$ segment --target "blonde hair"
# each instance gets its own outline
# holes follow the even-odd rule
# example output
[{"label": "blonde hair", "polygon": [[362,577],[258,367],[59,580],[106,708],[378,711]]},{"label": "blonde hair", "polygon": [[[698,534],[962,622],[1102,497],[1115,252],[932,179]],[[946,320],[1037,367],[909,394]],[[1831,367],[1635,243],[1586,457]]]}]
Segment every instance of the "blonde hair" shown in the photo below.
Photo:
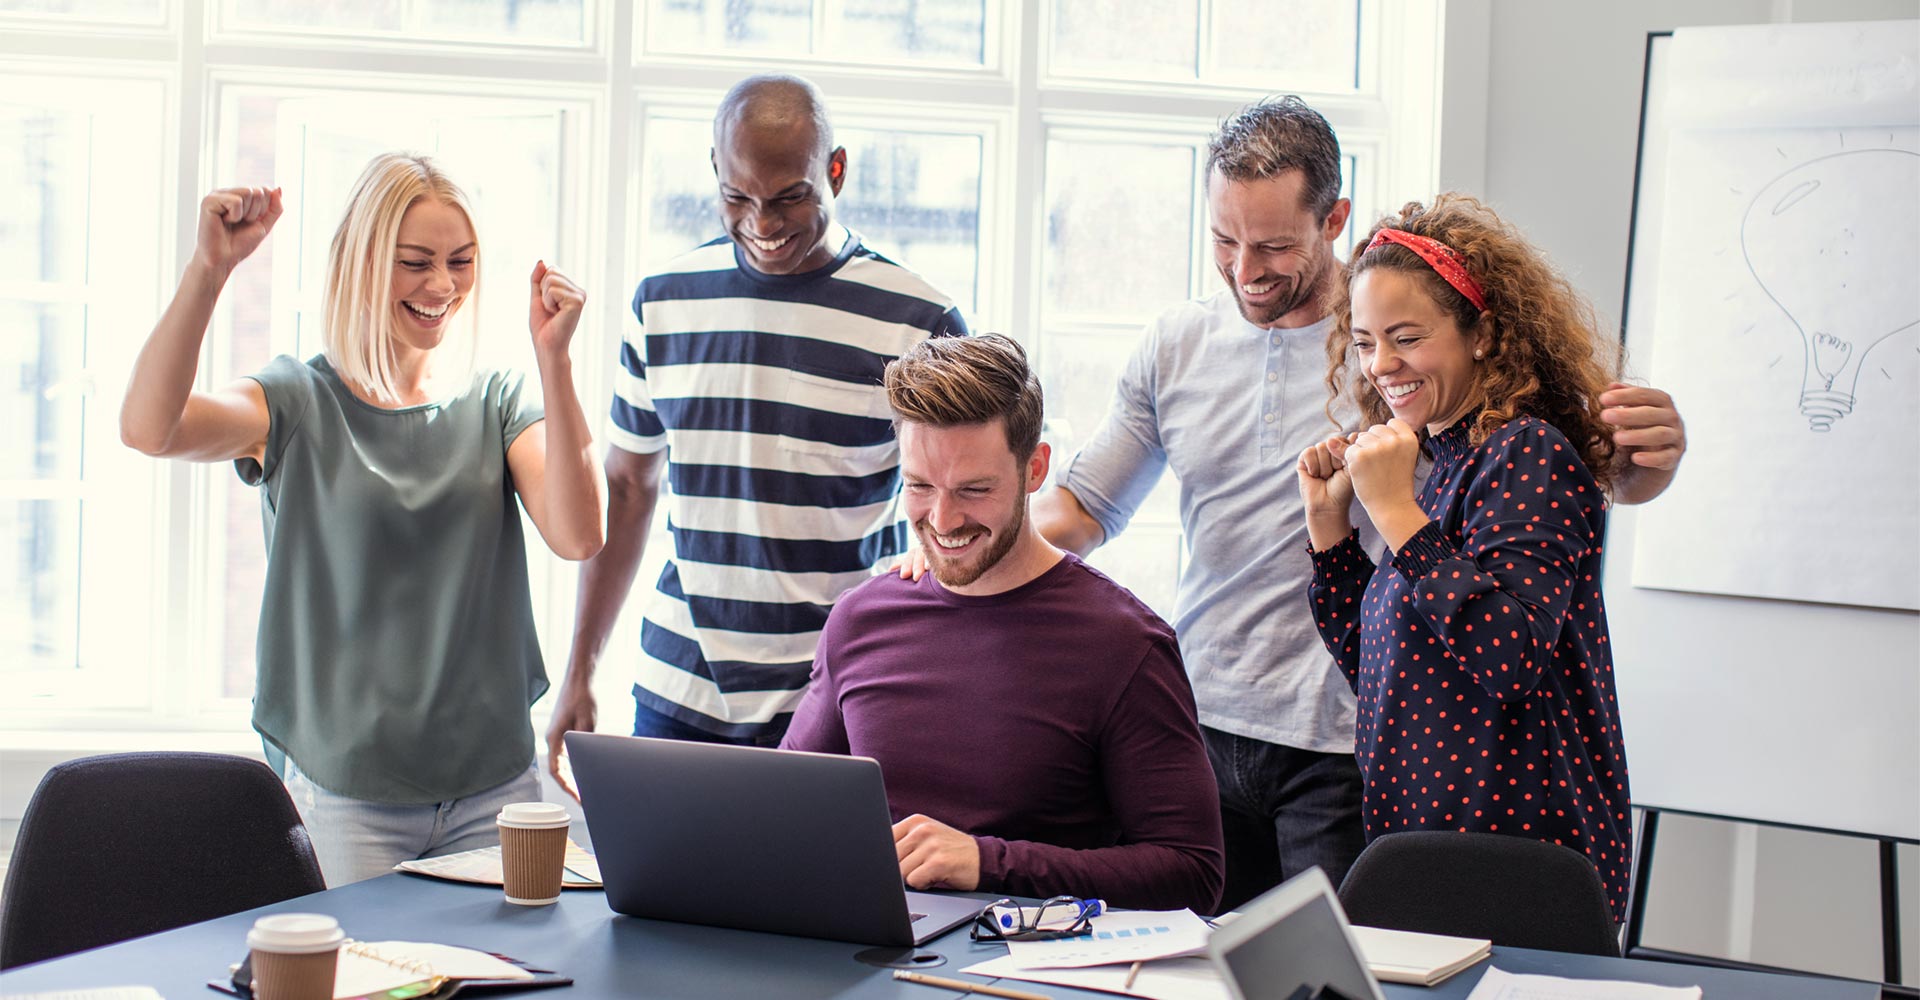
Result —
[{"label": "blonde hair", "polygon": [[[429,197],[458,209],[474,229],[474,214],[465,193],[426,156],[390,152],[373,158],[355,183],[345,213],[332,239],[328,257],[323,326],[324,353],[339,375],[384,402],[398,401],[391,301],[398,232],[404,214],[417,201]],[[477,310],[479,254],[475,255],[474,290],[466,306],[470,314]]]}]

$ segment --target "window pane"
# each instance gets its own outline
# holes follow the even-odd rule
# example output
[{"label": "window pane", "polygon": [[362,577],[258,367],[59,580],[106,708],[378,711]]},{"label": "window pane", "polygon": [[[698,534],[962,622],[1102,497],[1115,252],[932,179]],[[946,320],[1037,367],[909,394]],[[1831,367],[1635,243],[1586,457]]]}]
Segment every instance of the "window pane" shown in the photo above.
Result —
[{"label": "window pane", "polygon": [[0,14],[18,14],[56,16],[68,16],[78,19],[112,21],[147,24],[157,24],[163,20],[162,0],[0,0]]},{"label": "window pane", "polygon": [[704,52],[739,51],[776,51],[805,54],[812,50],[812,6],[810,0],[654,0],[649,9],[648,32],[652,48],[669,51]]},{"label": "window pane", "polygon": [[903,59],[928,60],[979,65],[983,59],[985,0],[830,0],[827,9],[828,47],[835,53],[875,60]]},{"label": "window pane", "polygon": [[1135,0],[1054,0],[1051,69],[1057,73],[1094,76],[1124,80],[1142,77],[1191,79],[1196,71],[1198,0],[1157,0],[1143,4]]},{"label": "window pane", "polygon": [[0,394],[0,418],[9,431],[0,442],[0,478],[19,480],[78,480],[81,468],[82,391],[85,387],[83,307],[77,304],[54,305],[0,300],[0,376],[6,388]]},{"label": "window pane", "polygon": [[[1089,440],[1108,412],[1121,374],[1140,337],[1138,330],[1109,333],[1045,333],[1036,361],[1042,383],[1046,409],[1045,440],[1052,446],[1056,471]],[[1178,516],[1174,476],[1166,474],[1137,510],[1135,521],[1149,520],[1176,521]]]},{"label": "window pane", "polygon": [[839,218],[874,247],[931,281],[934,286],[956,301],[968,317],[975,312],[979,235],[979,209],[982,142],[978,136],[924,134],[841,129],[837,136],[849,152],[848,180],[838,204]]},{"label": "window pane", "polygon": [[[980,177],[983,143],[978,135],[925,133],[840,127],[836,135],[850,155],[847,182],[836,204],[837,219],[903,266],[918,272],[972,314],[978,269]],[[710,163],[711,125],[705,120],[653,116],[645,124],[643,192],[646,218],[639,255],[648,274],[674,257],[724,233],[718,213],[717,189]]]},{"label": "window pane", "polygon": [[1164,619],[1171,622],[1175,615],[1176,593],[1182,557],[1181,535],[1178,526],[1146,526],[1134,524],[1118,537],[1104,544],[1093,552],[1087,561],[1130,590]]},{"label": "window pane", "polygon": [[404,35],[406,41],[433,40],[471,40],[529,44],[580,44],[586,40],[584,0],[227,0],[227,23],[240,30],[273,33],[309,30]]},{"label": "window pane", "polygon": [[1189,147],[1055,139],[1048,143],[1046,165],[1046,304],[1051,319],[1070,313],[1139,322],[1188,297],[1194,182],[1194,151]]},{"label": "window pane", "polygon": [[6,583],[0,589],[0,661],[9,673],[26,669],[71,668],[77,664],[79,553],[79,500],[18,500],[0,502],[0,538],[9,538],[7,565],[0,565]]},{"label": "window pane", "polygon": [[1203,80],[1259,79],[1287,91],[1345,91],[1357,87],[1358,0],[1214,0],[1212,19],[1212,65],[1202,72]]},{"label": "window pane", "polygon": [[365,30],[395,32],[403,26],[401,0],[229,0],[234,25],[255,30],[285,31],[305,28]]},{"label": "window pane", "polygon": [[712,132],[710,121],[651,116],[645,123],[643,141],[642,202],[646,216],[637,254],[642,265],[639,275],[650,274],[675,257],[723,233],[718,214],[717,186],[709,159]]},{"label": "window pane", "polygon": [[0,575],[0,675],[56,665],[66,670],[41,673],[26,689],[29,697],[52,697],[74,708],[143,703],[148,688],[133,682],[156,646],[148,629],[155,515],[152,461],[123,447],[113,429],[126,370],[158,312],[156,251],[164,245],[159,220],[166,191],[153,164],[161,159],[164,89],[158,82],[63,75],[0,74],[0,306],[0,417],[13,433],[0,448],[0,531],[9,542]]},{"label": "window pane", "polygon": [[[1374,206],[1354,201],[1348,224],[1340,239],[1336,243],[1336,251],[1343,261],[1352,259],[1355,240],[1370,229],[1379,212]],[[1353,192],[1360,189],[1355,180],[1359,162],[1350,155],[1342,158],[1342,180],[1341,197],[1354,199]]]},{"label": "window pane", "polygon": [[[982,64],[985,40],[986,0],[819,0],[817,9],[814,0],[652,0],[647,9],[646,40],[637,50],[713,54],[733,52],[777,52],[785,56],[825,56],[867,63],[908,62],[923,66],[929,62],[976,66]],[[815,14],[823,20],[823,32],[815,36]]]},{"label": "window pane", "polygon": [[580,43],[586,40],[584,0],[416,0],[413,22],[434,31],[508,42]]},{"label": "window pane", "polygon": [[90,154],[91,118],[84,113],[9,103],[0,98],[0,273],[11,279],[42,282],[79,282],[85,279],[87,170]]}]

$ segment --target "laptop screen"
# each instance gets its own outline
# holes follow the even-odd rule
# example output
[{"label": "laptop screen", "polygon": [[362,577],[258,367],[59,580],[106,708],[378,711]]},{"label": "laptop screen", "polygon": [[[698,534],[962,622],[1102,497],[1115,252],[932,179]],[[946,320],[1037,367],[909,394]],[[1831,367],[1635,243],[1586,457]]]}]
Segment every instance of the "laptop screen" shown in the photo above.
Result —
[{"label": "laptop screen", "polygon": [[1377,1000],[1382,995],[1352,941],[1330,883],[1318,869],[1310,869],[1250,903],[1240,917],[1215,933],[1209,947],[1217,967],[1233,986],[1239,1000]]}]

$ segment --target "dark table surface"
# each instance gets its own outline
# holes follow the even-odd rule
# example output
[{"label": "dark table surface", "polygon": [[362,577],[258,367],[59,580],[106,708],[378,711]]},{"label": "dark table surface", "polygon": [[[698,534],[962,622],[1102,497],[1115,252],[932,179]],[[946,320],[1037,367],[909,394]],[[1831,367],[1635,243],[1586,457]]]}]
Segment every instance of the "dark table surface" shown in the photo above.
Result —
[{"label": "dark table surface", "polygon": [[[433,940],[501,953],[574,977],[575,987],[525,996],[691,998],[913,998],[936,1000],[958,994],[892,980],[890,972],[855,960],[860,945],[633,918],[611,913],[600,891],[571,889],[552,907],[523,907],[504,903],[500,889],[396,874],[0,974],[0,992],[17,993],[118,985],[150,985],[170,1000],[220,996],[205,986],[245,954],[244,935],[258,916],[273,912],[322,912],[338,918],[347,934],[360,940]],[[1499,948],[1491,961],[1506,971],[1703,987],[1706,997],[1751,1000],[1874,1000],[1879,990],[1872,984]],[[987,983],[958,969],[1005,953],[1005,946],[973,944],[962,927],[927,946],[948,959],[927,973]],[[1464,998],[1480,976],[1477,966],[1432,989],[1387,984],[1388,998]],[[1002,985],[1061,998],[1112,997],[1106,994],[1007,980]]]}]

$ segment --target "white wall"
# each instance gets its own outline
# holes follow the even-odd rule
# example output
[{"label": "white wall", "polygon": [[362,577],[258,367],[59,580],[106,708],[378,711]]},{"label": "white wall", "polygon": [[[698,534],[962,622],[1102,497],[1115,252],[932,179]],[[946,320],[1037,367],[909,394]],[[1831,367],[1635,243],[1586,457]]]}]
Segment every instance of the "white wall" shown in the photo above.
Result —
[{"label": "white wall", "polygon": [[[1449,5],[1446,116],[1442,131],[1442,186],[1475,192],[1488,200],[1546,250],[1599,308],[1608,323],[1618,324],[1624,284],[1646,33],[1686,26],[1775,22],[1920,18],[1920,0],[1831,0],[1819,3],[1784,0],[1611,0],[1601,3],[1524,0],[1455,0]],[[1865,978],[1880,979],[1878,871],[1875,846],[1869,842],[1670,815],[1662,823],[1645,933],[1646,945]],[[1904,967],[1908,983],[1920,980],[1920,852],[1902,848]],[[1889,649],[1887,656],[1916,657],[1914,649]],[[1483,150],[1458,148],[1483,135]]]}]

